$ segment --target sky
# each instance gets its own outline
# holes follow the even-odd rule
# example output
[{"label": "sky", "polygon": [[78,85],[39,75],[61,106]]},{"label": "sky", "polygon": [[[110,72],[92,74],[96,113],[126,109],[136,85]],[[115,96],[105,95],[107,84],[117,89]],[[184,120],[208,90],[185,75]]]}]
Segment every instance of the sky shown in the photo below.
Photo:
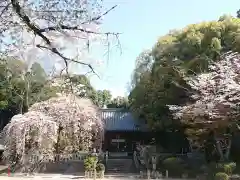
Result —
[{"label": "sky", "polygon": [[108,8],[116,4],[118,5],[116,9],[110,12],[104,19],[101,29],[106,32],[118,32],[122,33],[119,38],[122,48],[122,55],[120,50],[116,48],[111,51],[109,58],[101,57],[106,65],[103,72],[101,73],[100,78],[94,76],[90,78],[93,86],[97,89],[107,89],[111,91],[114,96],[124,96],[128,95],[128,90],[127,85],[131,79],[131,75],[135,65],[136,57],[144,50],[151,49],[159,37],[166,34],[173,29],[180,29],[189,24],[212,20],[217,20],[222,14],[230,14],[235,16],[238,9],[240,9],[240,0],[234,0],[223,1],[215,0],[203,0],[199,1],[189,0],[147,0],[149,1],[141,0],[105,0],[105,7]]}]

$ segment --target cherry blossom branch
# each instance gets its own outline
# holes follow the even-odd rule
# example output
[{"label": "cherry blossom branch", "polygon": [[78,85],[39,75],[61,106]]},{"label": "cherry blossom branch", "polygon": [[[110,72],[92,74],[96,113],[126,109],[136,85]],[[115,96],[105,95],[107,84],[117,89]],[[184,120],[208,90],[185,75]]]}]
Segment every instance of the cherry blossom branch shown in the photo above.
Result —
[{"label": "cherry blossom branch", "polygon": [[[68,58],[64,56],[58,51],[57,50],[56,48],[52,48],[40,45],[39,43],[37,46],[39,48],[41,48],[46,49],[51,51],[59,56],[63,59],[64,59],[65,62],[70,61],[83,65],[88,66],[91,70],[91,72],[95,74],[99,77],[97,73],[96,73],[94,69],[91,65],[91,64],[86,63],[72,59]],[[65,63],[66,67],[68,66],[68,63]]]},{"label": "cherry blossom branch", "polygon": [[41,29],[37,30],[42,33],[45,32],[52,31],[56,31],[61,29],[62,30],[75,30],[91,34],[104,35],[114,35],[116,36],[122,33],[118,33],[106,32],[104,33],[92,31],[81,28],[78,26],[71,26],[61,25],[57,25],[59,26],[54,26]]},{"label": "cherry blossom branch", "polygon": [[[112,32],[101,33],[93,31],[90,31],[82,28],[78,26],[71,26],[73,27],[69,26],[63,25],[59,24],[61,25],[53,26],[41,29],[38,31],[42,32],[55,31],[60,29],[65,30],[76,30],[81,31],[87,33],[93,34],[97,34],[102,35],[100,34],[107,35],[113,35],[117,36],[121,33],[110,33]],[[80,24],[85,24],[91,22],[96,21],[100,19],[104,16],[108,14],[111,11],[117,7],[117,5],[116,5],[112,7],[108,10],[102,14],[89,20],[90,21],[86,21]]]},{"label": "cherry blossom branch", "polygon": [[[64,25],[54,26],[49,27],[42,29],[37,26],[39,25],[37,25],[31,21],[29,17],[21,6],[18,0],[11,0],[11,2],[13,9],[22,21],[34,34],[38,36],[45,42],[47,46],[37,45],[38,48],[42,48],[47,49],[54,53],[63,59],[65,64],[65,70],[68,71],[68,63],[69,61],[81,64],[89,67],[94,74],[96,74],[96,73],[93,68],[90,64],[79,61],[74,60],[70,58],[66,57],[61,53],[59,51],[56,47],[55,48],[49,38],[45,35],[42,33],[50,31],[55,31],[60,29],[71,30],[76,30],[90,34],[96,34],[101,35],[99,34],[106,35],[114,35],[118,38],[119,33],[109,33],[111,32],[104,33],[100,33],[88,30],[83,29],[78,26],[74,26],[72,27]],[[91,22],[98,20],[105,15],[109,13],[109,12],[117,7],[117,6],[118,5],[114,6],[107,11],[101,15],[97,17],[91,19],[88,23]],[[86,22],[81,23],[84,24],[88,22]]]}]

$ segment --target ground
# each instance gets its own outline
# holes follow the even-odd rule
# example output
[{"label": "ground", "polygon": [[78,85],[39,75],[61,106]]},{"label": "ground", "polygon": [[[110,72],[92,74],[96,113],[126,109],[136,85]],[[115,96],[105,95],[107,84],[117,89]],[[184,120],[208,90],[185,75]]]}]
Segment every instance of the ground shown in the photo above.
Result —
[{"label": "ground", "polygon": [[[55,175],[49,176],[49,175],[47,176],[40,176],[24,177],[10,177],[4,176],[0,177],[1,179],[2,180],[18,180],[22,179],[31,180],[29,179],[36,180],[51,180],[56,179],[56,180],[58,179],[65,180],[82,179],[86,179],[83,177],[71,176],[67,175],[69,176],[63,175]],[[136,179],[138,178],[124,177],[126,178],[121,177],[117,178],[119,177],[107,177],[103,179],[107,179],[122,180],[132,179]]]},{"label": "ground", "polygon": [[[7,175],[5,176],[1,176],[0,179],[3,180],[18,180],[22,179],[31,180],[29,179],[37,180],[41,180],[41,179],[45,180],[49,180],[58,179],[65,180],[82,179],[86,179],[82,176],[74,176],[70,175],[54,174],[37,174],[34,176],[24,176],[21,174],[15,174],[8,177]],[[124,180],[131,179],[139,179],[134,175],[129,175],[124,177],[120,176],[120,177],[116,175],[113,177],[114,176],[109,176],[107,175],[104,179]]]},{"label": "ground", "polygon": [[[53,179],[60,180],[67,180],[82,179],[86,179],[83,177],[74,176],[68,175],[52,174],[47,175],[41,174],[43,175],[38,174],[40,175],[31,176],[27,177],[28,176],[18,176],[16,175],[12,177],[5,176],[1,176],[0,179],[3,180],[35,180],[55,180]],[[128,175],[130,176],[121,177],[113,176],[115,177],[110,176],[106,176],[103,180],[123,180],[136,179],[140,179],[135,176],[134,176]],[[174,180],[169,178],[168,180]],[[176,180],[181,180],[179,179],[173,179]]]}]

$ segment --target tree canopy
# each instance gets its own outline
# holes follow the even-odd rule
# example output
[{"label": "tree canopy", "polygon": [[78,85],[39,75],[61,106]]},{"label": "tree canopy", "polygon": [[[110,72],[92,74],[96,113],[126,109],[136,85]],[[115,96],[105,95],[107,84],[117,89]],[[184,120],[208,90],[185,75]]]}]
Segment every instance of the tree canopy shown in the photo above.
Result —
[{"label": "tree canopy", "polygon": [[56,89],[52,88],[48,82],[47,75],[41,65],[37,63],[33,63],[30,67],[22,61],[14,59],[9,58],[7,59],[2,59],[0,62],[0,69],[1,67],[0,75],[1,79],[0,90],[0,110],[1,128],[5,125],[12,116],[16,114],[26,112],[31,105],[36,102],[46,100],[56,95]]},{"label": "tree canopy", "polygon": [[[191,99],[189,92],[191,88],[184,78],[184,75],[194,75],[210,71],[209,70],[209,64],[218,60],[221,54],[230,50],[238,52],[240,51],[240,43],[239,39],[240,35],[240,22],[239,18],[229,17],[222,17],[218,20],[189,25],[181,30],[175,30],[170,32],[166,35],[159,38],[157,42],[147,56],[141,56],[143,59],[139,66],[139,57],[137,60],[138,64],[133,74],[138,74],[138,78],[130,93],[129,98],[131,108],[135,115],[145,118],[150,126],[157,129],[171,126],[179,122],[171,119],[173,118],[166,105],[171,104],[179,105],[184,104]],[[145,70],[139,73],[138,68],[142,64]],[[152,62],[149,69],[149,65],[145,65],[149,60],[150,55]]]}]

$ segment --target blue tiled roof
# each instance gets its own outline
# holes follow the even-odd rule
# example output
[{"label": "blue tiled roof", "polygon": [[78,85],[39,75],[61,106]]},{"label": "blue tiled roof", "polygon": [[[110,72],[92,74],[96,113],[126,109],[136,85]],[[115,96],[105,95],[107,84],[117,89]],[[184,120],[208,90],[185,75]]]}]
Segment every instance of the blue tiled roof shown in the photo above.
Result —
[{"label": "blue tiled roof", "polygon": [[138,120],[134,119],[134,118],[130,112],[122,110],[123,109],[117,108],[109,108],[107,109],[102,109],[101,112],[101,117],[104,123],[106,132],[107,131],[122,131],[120,130],[129,131],[137,131],[141,130],[142,131],[146,131],[146,125],[145,125]]}]

